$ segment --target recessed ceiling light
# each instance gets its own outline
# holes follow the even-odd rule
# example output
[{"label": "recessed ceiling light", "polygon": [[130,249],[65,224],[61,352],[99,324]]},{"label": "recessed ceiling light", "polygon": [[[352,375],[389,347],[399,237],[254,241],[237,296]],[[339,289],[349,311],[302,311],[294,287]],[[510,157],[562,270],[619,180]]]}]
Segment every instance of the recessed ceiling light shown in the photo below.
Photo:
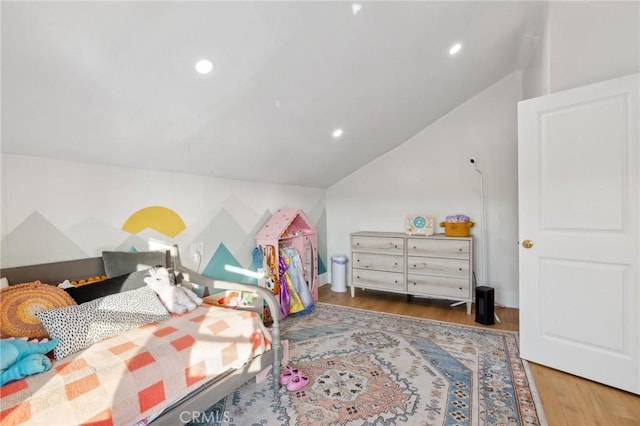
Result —
[{"label": "recessed ceiling light", "polygon": [[352,11],[353,15],[355,15],[359,13],[362,8],[362,5],[358,3],[353,3],[352,6]]},{"label": "recessed ceiling light", "polygon": [[343,134],[343,130],[338,128],[339,129],[334,130],[332,134],[333,137],[336,138],[340,138]]},{"label": "recessed ceiling light", "polygon": [[195,68],[198,73],[203,74],[207,74],[211,72],[213,68],[213,66],[212,62],[206,59],[201,59],[203,60],[199,60],[195,65]]},{"label": "recessed ceiling light", "polygon": [[462,46],[461,43],[456,43],[450,48],[449,53],[450,55],[454,55],[458,53],[461,49]]}]

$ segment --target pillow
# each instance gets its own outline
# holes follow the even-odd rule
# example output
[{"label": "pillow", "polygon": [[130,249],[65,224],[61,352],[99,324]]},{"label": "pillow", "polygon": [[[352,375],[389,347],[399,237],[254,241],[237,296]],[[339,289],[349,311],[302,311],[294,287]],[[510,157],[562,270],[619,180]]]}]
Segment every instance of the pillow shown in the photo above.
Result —
[{"label": "pillow", "polygon": [[111,278],[88,285],[76,287],[71,286],[63,289],[79,304],[84,303],[102,297],[136,289],[146,285],[144,279],[148,273],[148,270],[144,270]]},{"label": "pillow", "polygon": [[10,286],[9,285],[7,278],[3,277],[1,278],[0,279],[0,289],[6,288]]},{"label": "pillow", "polygon": [[107,278],[115,277],[137,271],[150,268],[156,266],[162,266],[167,267],[166,261],[167,255],[166,251],[158,252],[133,252],[103,251],[102,255]]},{"label": "pillow", "polygon": [[0,290],[0,334],[4,337],[48,338],[47,332],[34,314],[42,310],[52,309],[77,304],[64,290],[51,285],[43,284],[39,281],[25,283],[12,286]]},{"label": "pillow", "polygon": [[145,286],[138,289],[103,297],[83,304],[44,311],[37,312],[36,315],[40,320],[52,339],[60,339],[54,350],[54,358],[60,359],[86,348],[97,342],[122,333],[130,329],[149,323],[157,322],[169,319],[170,315],[153,290]]}]

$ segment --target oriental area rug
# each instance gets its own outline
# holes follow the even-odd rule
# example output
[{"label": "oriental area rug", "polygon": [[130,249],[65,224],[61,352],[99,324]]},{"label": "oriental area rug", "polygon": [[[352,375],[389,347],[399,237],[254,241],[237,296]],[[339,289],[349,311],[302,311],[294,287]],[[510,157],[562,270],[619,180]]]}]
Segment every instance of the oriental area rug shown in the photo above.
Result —
[{"label": "oriental area rug", "polygon": [[289,366],[298,370],[309,378],[309,383],[298,391],[289,391],[283,386],[275,399],[269,379],[259,383],[251,381],[211,407],[202,417],[204,422],[191,425],[319,425],[547,425],[526,361],[519,358],[517,333],[343,307],[318,303],[313,313],[301,317],[285,319],[281,325],[282,339],[289,342]]}]

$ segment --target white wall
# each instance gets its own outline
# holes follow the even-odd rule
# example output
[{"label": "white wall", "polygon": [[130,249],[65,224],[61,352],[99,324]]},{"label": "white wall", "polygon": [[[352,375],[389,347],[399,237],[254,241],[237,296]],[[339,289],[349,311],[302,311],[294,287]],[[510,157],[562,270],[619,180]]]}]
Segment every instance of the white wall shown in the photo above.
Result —
[{"label": "white wall", "polygon": [[545,7],[545,23],[543,32],[537,46],[535,53],[530,60],[522,74],[523,86],[523,99],[527,99],[542,96],[549,93],[550,76],[549,61],[549,32],[548,17],[549,9]]},{"label": "white wall", "polygon": [[630,74],[640,71],[640,2],[619,2],[597,1],[595,2],[550,2],[549,9],[550,65],[551,74],[550,83],[551,93]]},{"label": "white wall", "polygon": [[640,72],[640,2],[597,1],[585,2],[554,1],[548,4],[546,26],[543,38],[539,44],[538,50],[523,73],[523,98],[526,99],[581,86],[630,74]]},{"label": "white wall", "polygon": [[[459,213],[468,214],[476,223],[472,231],[474,238],[475,271],[479,285],[489,285],[495,288],[497,302],[512,307],[518,304],[517,167],[517,149],[516,104],[521,98],[522,79],[520,73],[513,73],[460,106],[395,149],[378,158],[331,187],[327,191],[328,257],[337,254],[350,254],[350,232],[366,230],[403,232],[406,215],[419,213],[435,215],[438,222],[446,216]],[[487,208],[489,268],[487,284],[482,282],[481,224],[480,178],[468,161],[471,156],[476,158],[485,178],[485,192]]]}]

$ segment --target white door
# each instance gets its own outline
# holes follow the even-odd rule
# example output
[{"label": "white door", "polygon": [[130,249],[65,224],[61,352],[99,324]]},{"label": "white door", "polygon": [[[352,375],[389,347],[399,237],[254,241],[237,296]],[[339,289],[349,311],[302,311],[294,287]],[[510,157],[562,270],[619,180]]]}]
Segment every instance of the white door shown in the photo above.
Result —
[{"label": "white door", "polygon": [[521,356],[525,359],[640,395],[640,216],[639,75],[637,74],[520,102],[518,106],[519,169],[520,309]]}]

